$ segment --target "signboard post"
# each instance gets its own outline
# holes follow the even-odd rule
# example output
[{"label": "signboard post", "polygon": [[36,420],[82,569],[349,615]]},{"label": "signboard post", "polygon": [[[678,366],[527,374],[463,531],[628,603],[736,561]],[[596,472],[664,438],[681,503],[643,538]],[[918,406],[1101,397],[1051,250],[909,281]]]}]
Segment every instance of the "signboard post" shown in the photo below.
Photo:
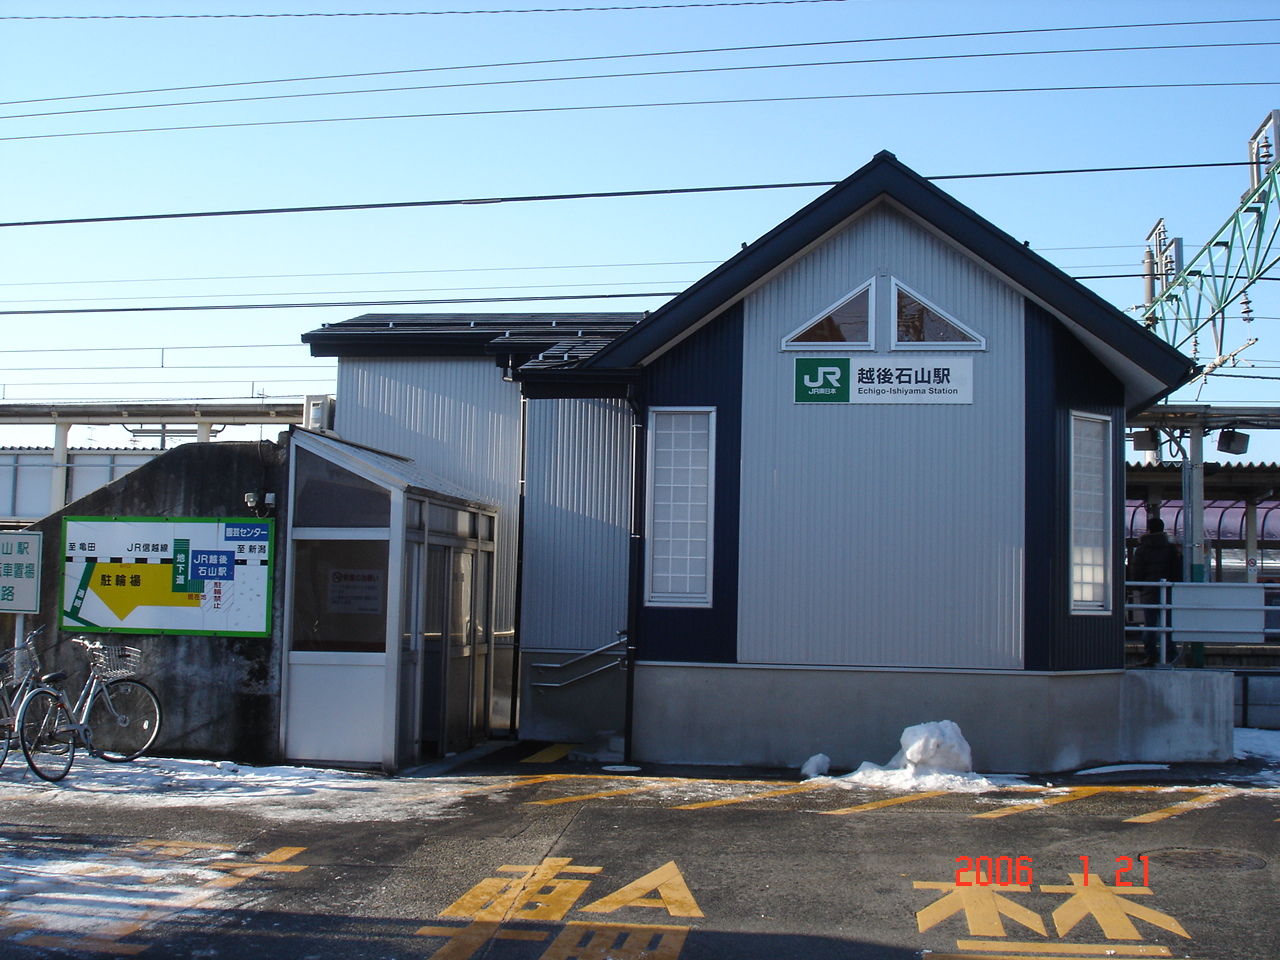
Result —
[{"label": "signboard post", "polygon": [[267,519],[174,519],[73,517],[65,518],[60,626],[66,630],[185,635],[266,636],[270,635],[274,554],[274,521]]}]

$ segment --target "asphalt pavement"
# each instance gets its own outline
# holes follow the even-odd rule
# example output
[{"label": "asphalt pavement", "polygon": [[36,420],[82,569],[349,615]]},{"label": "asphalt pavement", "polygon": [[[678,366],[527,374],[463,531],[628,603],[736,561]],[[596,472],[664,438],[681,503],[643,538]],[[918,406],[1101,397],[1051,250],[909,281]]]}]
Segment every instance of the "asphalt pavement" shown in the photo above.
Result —
[{"label": "asphalt pavement", "polygon": [[1041,778],[982,792],[878,789],[831,780],[801,781],[795,771],[653,767],[625,770],[559,756],[555,745],[520,744],[477,753],[397,778],[143,760],[131,770],[81,760],[61,785],[35,781],[11,758],[0,772],[0,956],[193,958],[513,960],[905,960],[1186,957],[1202,960],[1276,960],[1280,955],[1280,770],[1264,761]]}]

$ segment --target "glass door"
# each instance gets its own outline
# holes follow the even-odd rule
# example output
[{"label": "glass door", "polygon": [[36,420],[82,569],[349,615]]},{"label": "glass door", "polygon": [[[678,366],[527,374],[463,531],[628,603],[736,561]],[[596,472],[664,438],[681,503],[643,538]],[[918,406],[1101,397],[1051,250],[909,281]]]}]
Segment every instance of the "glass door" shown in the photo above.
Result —
[{"label": "glass door", "polygon": [[425,755],[439,755],[444,752],[443,735],[444,692],[445,671],[444,667],[446,620],[450,604],[449,547],[433,544],[428,546],[424,590],[424,610],[422,640],[422,660],[420,708],[419,712],[420,746]]},{"label": "glass door", "polygon": [[473,687],[474,647],[474,553],[461,548],[450,548],[449,568],[450,574],[450,608],[448,612],[447,672],[445,698],[445,751],[452,752],[465,749],[473,743],[471,700]]}]

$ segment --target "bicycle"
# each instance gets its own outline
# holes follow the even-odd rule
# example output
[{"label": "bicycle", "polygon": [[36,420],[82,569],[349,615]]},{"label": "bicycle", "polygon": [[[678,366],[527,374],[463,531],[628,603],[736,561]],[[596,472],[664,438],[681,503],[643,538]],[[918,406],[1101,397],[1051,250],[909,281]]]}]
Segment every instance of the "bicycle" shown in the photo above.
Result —
[{"label": "bicycle", "polygon": [[0,654],[0,767],[4,763],[17,737],[16,714],[24,698],[38,682],[41,670],[38,652],[33,640],[46,629],[42,626],[32,631],[12,648]]},{"label": "bicycle", "polygon": [[147,684],[133,677],[141,661],[141,651],[133,647],[105,644],[79,636],[71,641],[84,648],[91,669],[73,706],[64,689],[52,685],[67,677],[65,672],[47,675],[23,700],[17,715],[18,738],[30,769],[43,780],[56,781],[66,776],[72,765],[77,744],[82,744],[91,755],[116,763],[135,759],[154,743],[161,727],[160,699]]}]

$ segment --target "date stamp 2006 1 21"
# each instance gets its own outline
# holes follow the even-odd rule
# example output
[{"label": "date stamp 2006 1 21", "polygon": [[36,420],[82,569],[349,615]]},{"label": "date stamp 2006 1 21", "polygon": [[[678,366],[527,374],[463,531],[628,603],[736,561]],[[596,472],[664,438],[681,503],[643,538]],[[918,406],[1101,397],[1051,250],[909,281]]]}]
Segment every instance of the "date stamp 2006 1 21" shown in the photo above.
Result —
[{"label": "date stamp 2006 1 21", "polygon": [[[954,858],[957,865],[954,881],[955,886],[1028,886],[1034,882],[1034,862],[1031,856],[962,856]],[[1115,868],[1111,885],[1117,887],[1147,887],[1149,878],[1149,862],[1146,854],[1137,857],[1119,856],[1114,858]],[[1083,885],[1088,886],[1091,876],[1098,876],[1101,882],[1106,883],[1105,873],[1090,873],[1090,858],[1082,854],[1079,858],[1083,868]],[[1140,867],[1141,879],[1128,876]]]}]

